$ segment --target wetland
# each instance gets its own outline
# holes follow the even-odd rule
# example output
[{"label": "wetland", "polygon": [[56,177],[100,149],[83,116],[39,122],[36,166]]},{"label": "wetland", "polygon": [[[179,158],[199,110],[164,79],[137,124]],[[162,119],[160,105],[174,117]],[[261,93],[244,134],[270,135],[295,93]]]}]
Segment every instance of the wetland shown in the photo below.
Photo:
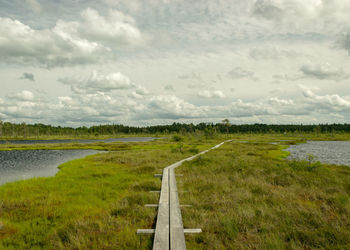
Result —
[{"label": "wetland", "polygon": [[331,164],[342,165],[346,165],[350,166],[350,141],[307,141],[306,143],[291,145],[286,151],[291,152],[287,159],[300,160],[308,160],[311,156],[314,160],[319,161],[322,163]]}]

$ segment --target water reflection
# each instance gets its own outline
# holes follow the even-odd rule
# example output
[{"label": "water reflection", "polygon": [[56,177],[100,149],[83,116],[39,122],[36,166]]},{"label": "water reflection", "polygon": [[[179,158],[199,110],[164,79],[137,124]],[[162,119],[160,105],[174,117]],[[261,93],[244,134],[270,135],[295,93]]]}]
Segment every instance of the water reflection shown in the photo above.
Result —
[{"label": "water reflection", "polygon": [[309,141],[305,144],[291,145],[287,150],[292,154],[287,158],[292,159],[303,160],[307,159],[309,154],[316,156],[316,160],[317,160],[323,163],[342,165],[350,165],[350,141]]},{"label": "water reflection", "polygon": [[71,160],[85,157],[85,156],[97,153],[99,151],[93,150],[24,150],[22,151],[15,150],[11,151],[0,151],[0,185],[9,182],[17,180],[26,179],[36,177],[42,177],[51,176],[55,175],[58,171],[58,165]]}]

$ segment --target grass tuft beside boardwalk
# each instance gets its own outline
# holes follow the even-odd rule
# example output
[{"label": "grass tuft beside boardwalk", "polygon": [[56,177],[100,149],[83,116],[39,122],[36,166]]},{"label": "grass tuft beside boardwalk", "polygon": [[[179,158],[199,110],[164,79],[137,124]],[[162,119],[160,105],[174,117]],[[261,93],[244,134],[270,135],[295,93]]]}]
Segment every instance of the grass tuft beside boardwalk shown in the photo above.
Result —
[{"label": "grass tuft beside boardwalk", "polygon": [[232,142],[193,161],[185,163],[177,169],[177,173],[185,176],[178,179],[180,190],[189,190],[185,193],[180,193],[180,204],[193,204],[192,208],[182,208],[184,228],[202,228],[203,234],[186,236],[188,249],[350,249],[350,167],[344,166],[322,165],[316,162],[300,161],[288,161],[282,160],[287,154],[281,151],[281,146],[267,143],[240,143]]}]

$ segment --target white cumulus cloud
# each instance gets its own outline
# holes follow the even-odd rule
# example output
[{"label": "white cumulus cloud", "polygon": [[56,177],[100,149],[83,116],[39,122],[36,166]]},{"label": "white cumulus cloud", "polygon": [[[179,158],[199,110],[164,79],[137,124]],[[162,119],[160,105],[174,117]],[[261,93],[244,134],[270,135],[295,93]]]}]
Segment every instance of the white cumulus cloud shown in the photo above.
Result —
[{"label": "white cumulus cloud", "polygon": [[124,43],[128,44],[130,43],[135,44],[141,42],[141,33],[139,29],[135,26],[135,20],[130,16],[126,15],[119,11],[115,10],[111,10],[107,17],[100,16],[96,10],[88,8],[82,12],[81,15],[84,20],[78,28],[79,33],[90,40],[98,41],[104,43],[106,43],[110,46],[118,46],[118,44]]},{"label": "white cumulus cloud", "polygon": [[335,107],[350,108],[350,98],[348,97],[341,97],[340,95],[336,94],[328,95],[330,94],[324,95],[319,95],[315,94],[312,90],[306,87],[301,85],[300,87],[302,88],[304,97],[308,98],[311,102],[321,104],[327,105],[330,107]]},{"label": "white cumulus cloud", "polygon": [[278,98],[279,97],[273,97],[268,100],[270,104],[285,105],[293,105],[294,103],[294,101],[290,99],[287,100]]},{"label": "white cumulus cloud", "polygon": [[34,100],[34,96],[32,92],[27,90],[23,90],[23,91],[16,93],[10,94],[9,93],[8,98],[13,99],[19,100],[22,101],[30,101]]},{"label": "white cumulus cloud", "polygon": [[198,94],[199,97],[210,99],[215,98],[225,98],[225,96],[222,91],[218,90],[208,91],[210,90],[202,90],[204,91],[200,91]]},{"label": "white cumulus cloud", "polygon": [[17,20],[0,17],[0,62],[19,64],[25,64],[34,65],[51,68],[82,64],[81,65],[111,60],[115,55],[112,49],[131,44],[138,44],[142,39],[141,33],[136,26],[132,18],[118,11],[111,11],[107,17],[103,17],[94,9],[88,8],[82,12],[82,20],[70,22],[58,20],[53,28],[49,29],[34,29]]},{"label": "white cumulus cloud", "polygon": [[123,90],[127,89],[136,88],[137,94],[142,95],[147,93],[146,89],[133,83],[128,77],[119,72],[112,73],[108,74],[103,74],[96,71],[93,71],[88,78],[70,77],[60,78],[59,81],[67,85],[71,86],[72,91],[76,93],[96,92],[98,91],[105,92],[109,92],[115,90]]},{"label": "white cumulus cloud", "polygon": [[181,118],[187,118],[200,117],[206,114],[203,109],[192,104],[176,96],[172,95],[160,95],[158,96],[152,96],[147,106],[147,111],[139,115],[144,118],[150,119],[151,118],[176,119]]}]

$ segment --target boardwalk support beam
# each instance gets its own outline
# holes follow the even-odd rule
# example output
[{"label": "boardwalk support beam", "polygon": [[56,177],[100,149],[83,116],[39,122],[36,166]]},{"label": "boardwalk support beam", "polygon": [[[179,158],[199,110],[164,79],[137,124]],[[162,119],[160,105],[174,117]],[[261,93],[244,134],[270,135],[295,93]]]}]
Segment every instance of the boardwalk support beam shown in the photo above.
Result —
[{"label": "boardwalk support beam", "polygon": [[[202,233],[202,229],[198,228],[194,228],[196,229],[184,229],[184,233],[187,234],[191,234]],[[153,234],[155,233],[155,229],[138,229],[137,232],[137,234]]]}]

